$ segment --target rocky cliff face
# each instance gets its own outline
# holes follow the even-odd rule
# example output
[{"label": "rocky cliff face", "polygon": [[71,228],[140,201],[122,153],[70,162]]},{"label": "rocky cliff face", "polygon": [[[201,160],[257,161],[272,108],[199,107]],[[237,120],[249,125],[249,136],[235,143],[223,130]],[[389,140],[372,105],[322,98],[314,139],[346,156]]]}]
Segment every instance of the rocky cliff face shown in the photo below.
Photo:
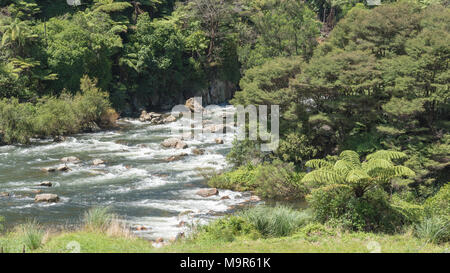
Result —
[{"label": "rocky cliff face", "polygon": [[136,97],[132,98],[132,111],[131,109],[127,111],[140,113],[144,110],[156,110],[154,111],[163,110],[168,111],[174,106],[180,104],[184,105],[188,98],[201,96],[204,105],[215,104],[219,104],[227,101],[232,98],[236,89],[236,85],[228,81],[218,80],[216,79],[211,81],[208,87],[198,90],[187,90],[174,94],[166,94],[162,93],[150,95],[148,98],[144,99]]}]

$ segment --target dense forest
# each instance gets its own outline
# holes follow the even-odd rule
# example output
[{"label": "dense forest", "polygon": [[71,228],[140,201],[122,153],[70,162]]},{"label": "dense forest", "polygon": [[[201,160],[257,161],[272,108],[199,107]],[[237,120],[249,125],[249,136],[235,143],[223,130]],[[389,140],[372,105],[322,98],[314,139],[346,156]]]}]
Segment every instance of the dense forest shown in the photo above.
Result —
[{"label": "dense forest", "polygon": [[316,221],[350,230],[396,232],[412,225],[434,225],[444,227],[437,240],[446,241],[450,239],[449,179],[450,175],[450,9],[448,0],[427,0],[381,1],[382,5],[374,6],[364,0],[170,0],[126,1],[103,0],[83,1],[0,1],[0,143],[29,143],[31,137],[53,137],[88,130],[93,126],[107,128],[113,125],[118,116],[131,116],[145,109],[167,109],[195,95],[216,97],[205,100],[214,104],[227,100],[236,105],[280,105],[280,147],[270,154],[259,151],[259,141],[236,141],[227,158],[234,168],[226,173],[212,175],[209,186],[243,191],[250,190],[265,198],[279,200],[307,200]]}]

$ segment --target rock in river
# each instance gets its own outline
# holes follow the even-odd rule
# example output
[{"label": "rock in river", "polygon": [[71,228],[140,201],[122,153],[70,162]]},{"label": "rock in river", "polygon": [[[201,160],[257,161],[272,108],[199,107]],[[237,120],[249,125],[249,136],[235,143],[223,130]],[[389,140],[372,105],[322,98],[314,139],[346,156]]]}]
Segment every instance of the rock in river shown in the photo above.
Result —
[{"label": "rock in river", "polygon": [[54,202],[58,202],[59,200],[59,199],[58,195],[54,194],[39,194],[35,196],[35,202],[47,202],[49,203]]},{"label": "rock in river", "polygon": [[160,144],[164,147],[169,148],[185,149],[189,146],[184,142],[181,140],[177,138],[170,138],[165,140]]},{"label": "rock in river", "polygon": [[220,194],[219,193],[219,191],[215,188],[209,188],[207,189],[202,189],[198,191],[197,190],[197,195],[199,195],[203,197],[208,197],[216,195]]},{"label": "rock in river", "polygon": [[38,185],[48,187],[52,187],[52,183],[48,181],[43,181],[45,182],[42,182]]},{"label": "rock in river", "polygon": [[103,160],[99,159],[94,159],[93,162],[94,167],[95,166],[100,165],[105,163]]},{"label": "rock in river", "polygon": [[80,161],[77,157],[73,156],[71,156],[67,157],[61,158],[61,162],[66,163],[76,163]]}]

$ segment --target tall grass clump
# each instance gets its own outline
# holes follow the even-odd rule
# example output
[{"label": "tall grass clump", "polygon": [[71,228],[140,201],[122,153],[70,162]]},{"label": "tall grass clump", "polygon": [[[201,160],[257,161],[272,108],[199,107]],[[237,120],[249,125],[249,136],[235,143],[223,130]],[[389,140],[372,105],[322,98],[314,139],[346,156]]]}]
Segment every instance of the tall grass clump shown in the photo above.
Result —
[{"label": "tall grass clump", "polygon": [[275,207],[259,206],[251,208],[240,213],[240,216],[247,220],[250,223],[264,236],[278,237],[291,235],[294,232],[301,227],[309,223],[313,218],[307,210],[301,211],[290,208],[290,207],[279,205]]},{"label": "tall grass clump", "polygon": [[108,207],[95,207],[85,212],[83,221],[84,223],[84,228],[89,231],[96,231],[105,232],[110,226],[115,216],[115,215],[111,213]]},{"label": "tall grass clump", "polygon": [[18,226],[18,231],[21,236],[21,241],[29,250],[33,250],[37,249],[42,246],[43,238],[45,233],[43,229],[35,220],[31,220],[22,225]]},{"label": "tall grass clump", "polygon": [[427,217],[420,223],[415,225],[414,232],[416,237],[424,239],[428,242],[435,243],[441,243],[450,241],[450,223],[444,219],[440,217]]}]

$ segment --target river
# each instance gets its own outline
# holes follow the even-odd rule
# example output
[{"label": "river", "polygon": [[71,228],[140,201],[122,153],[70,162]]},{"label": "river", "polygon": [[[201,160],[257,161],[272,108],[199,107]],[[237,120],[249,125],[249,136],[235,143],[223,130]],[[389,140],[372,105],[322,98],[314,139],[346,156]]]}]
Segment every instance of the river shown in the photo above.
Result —
[{"label": "river", "polygon": [[[206,187],[201,171],[207,169],[218,171],[228,168],[225,156],[232,146],[233,135],[225,135],[223,144],[216,144],[213,138],[197,140],[191,139],[184,141],[190,146],[186,149],[168,149],[161,146],[163,140],[173,136],[172,128],[181,128],[182,124],[181,120],[163,125],[156,125],[129,119],[120,119],[119,129],[79,135],[68,137],[66,141],[57,143],[52,140],[34,140],[32,145],[18,145],[0,146],[0,192],[9,193],[10,197],[0,197],[0,215],[5,217],[7,226],[13,226],[30,219],[35,219],[40,223],[50,226],[69,227],[79,225],[84,212],[95,206],[108,207],[131,227],[144,226],[147,230],[134,231],[137,235],[151,239],[159,237],[171,238],[187,227],[179,227],[180,221],[191,222],[204,222],[228,211],[232,206],[245,203],[249,198],[249,193],[239,193],[221,189],[218,196],[202,197],[196,194],[199,189]],[[56,167],[62,164],[60,159],[69,156],[79,157],[81,163],[68,163],[71,171],[47,173],[40,169],[47,167]],[[47,193],[57,194],[60,198],[59,203],[35,203],[34,198],[37,190]],[[223,111],[229,112],[234,110],[232,106],[222,106],[210,111],[203,118],[209,119],[214,115],[223,115]],[[167,162],[167,157],[187,153],[180,161]],[[196,148],[205,149],[204,155],[195,155],[191,152]],[[98,158],[104,160],[105,164],[94,166],[91,161]],[[38,185],[46,180],[52,182],[53,186],[48,188]],[[221,199],[228,195],[230,199]]]}]

